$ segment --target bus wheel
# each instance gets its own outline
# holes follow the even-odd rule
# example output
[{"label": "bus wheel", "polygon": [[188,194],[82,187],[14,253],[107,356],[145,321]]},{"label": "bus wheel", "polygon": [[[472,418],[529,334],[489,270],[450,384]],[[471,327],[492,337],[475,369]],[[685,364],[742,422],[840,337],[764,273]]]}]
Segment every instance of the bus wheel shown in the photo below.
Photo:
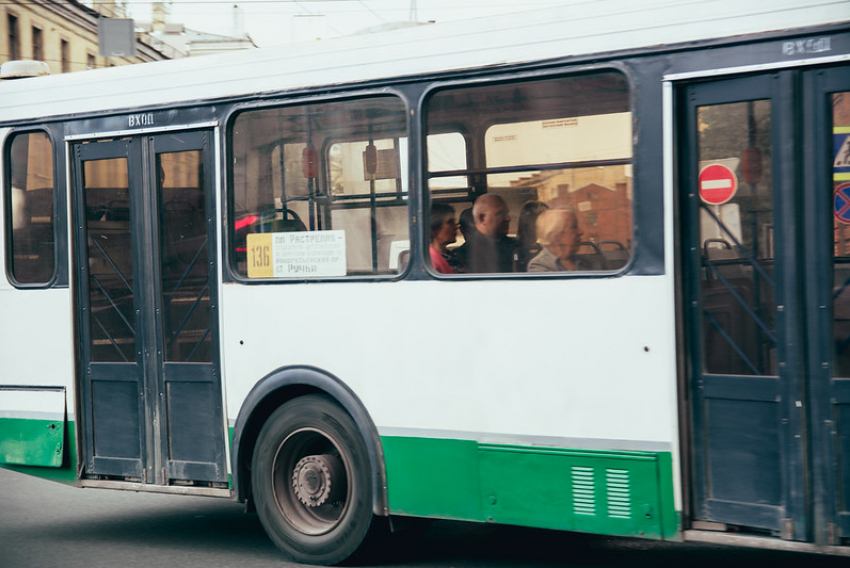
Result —
[{"label": "bus wheel", "polygon": [[348,558],[360,545],[368,533],[372,520],[372,488],[367,449],[353,420],[341,407],[322,395],[307,395],[293,400],[281,406],[269,418],[259,434],[252,462],[253,493],[259,517],[266,531],[275,544],[296,561],[317,564],[336,564]]}]

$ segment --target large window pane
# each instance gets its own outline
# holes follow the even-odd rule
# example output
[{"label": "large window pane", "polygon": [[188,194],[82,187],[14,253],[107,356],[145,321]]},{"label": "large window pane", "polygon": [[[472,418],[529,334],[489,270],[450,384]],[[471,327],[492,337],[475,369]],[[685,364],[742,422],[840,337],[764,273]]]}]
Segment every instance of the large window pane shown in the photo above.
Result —
[{"label": "large window pane", "polygon": [[231,193],[232,264],[239,274],[251,278],[300,278],[395,274],[403,270],[409,250],[406,116],[401,100],[385,96],[247,111],[239,115],[232,126],[233,170]]},{"label": "large window pane", "polygon": [[[632,132],[628,85],[624,76],[614,71],[583,75],[440,90],[426,103],[427,123],[428,186],[431,200],[431,258],[436,271],[447,272],[442,256],[453,272],[480,273],[618,270],[626,264],[631,254],[633,229]],[[459,223],[460,234],[453,234],[449,227],[452,221]]]},{"label": "large window pane", "polygon": [[55,256],[53,203],[54,195],[54,178],[52,152],[52,145],[46,133],[32,132],[12,136],[8,154],[11,174],[6,194],[6,208],[9,213],[7,237],[10,241],[8,264],[8,270],[14,281],[22,284],[45,283],[53,277]]}]

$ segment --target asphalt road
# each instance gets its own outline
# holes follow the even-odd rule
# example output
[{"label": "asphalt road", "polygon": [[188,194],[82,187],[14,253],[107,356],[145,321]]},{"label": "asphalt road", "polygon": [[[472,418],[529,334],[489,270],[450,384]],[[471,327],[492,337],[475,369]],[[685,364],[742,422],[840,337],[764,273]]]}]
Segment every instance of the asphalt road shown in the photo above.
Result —
[{"label": "asphalt road", "polygon": [[[287,561],[268,540],[255,514],[245,514],[241,505],[220,499],[72,488],[0,469],[0,568],[148,568],[157,567],[204,568],[255,568],[300,566]],[[434,568],[554,568],[658,568],[662,567],[713,568],[738,568],[796,566],[807,568],[837,568],[850,565],[849,559],[791,553],[559,533],[548,531],[437,521],[416,538],[391,539],[370,554],[367,566]]]}]

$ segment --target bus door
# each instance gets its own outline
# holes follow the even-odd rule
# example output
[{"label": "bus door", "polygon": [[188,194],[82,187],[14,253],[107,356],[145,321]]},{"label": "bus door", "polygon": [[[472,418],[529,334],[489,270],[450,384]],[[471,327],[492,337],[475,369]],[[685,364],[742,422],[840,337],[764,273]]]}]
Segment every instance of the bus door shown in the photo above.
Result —
[{"label": "bus door", "polygon": [[84,474],[87,478],[124,480],[160,485],[198,483],[215,484],[227,481],[217,325],[212,176],[212,135],[208,132],[186,132],[77,143],[72,144],[76,229],[77,295],[83,426]]},{"label": "bus door", "polygon": [[819,543],[838,543],[850,536],[850,379],[850,320],[850,177],[844,161],[850,166],[850,74],[847,68],[791,71],[688,85],[679,91],[680,189],[684,312],[691,424],[692,472],[691,517],[696,526]]}]

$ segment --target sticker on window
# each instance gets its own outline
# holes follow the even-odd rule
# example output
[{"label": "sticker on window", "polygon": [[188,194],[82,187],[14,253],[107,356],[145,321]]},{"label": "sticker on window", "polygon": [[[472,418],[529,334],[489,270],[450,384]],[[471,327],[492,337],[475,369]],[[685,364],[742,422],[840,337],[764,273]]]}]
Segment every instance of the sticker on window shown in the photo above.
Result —
[{"label": "sticker on window", "polygon": [[272,233],[255,233],[247,235],[248,278],[269,278],[276,277],[289,278],[346,276],[346,250],[344,229],[323,231]]}]

